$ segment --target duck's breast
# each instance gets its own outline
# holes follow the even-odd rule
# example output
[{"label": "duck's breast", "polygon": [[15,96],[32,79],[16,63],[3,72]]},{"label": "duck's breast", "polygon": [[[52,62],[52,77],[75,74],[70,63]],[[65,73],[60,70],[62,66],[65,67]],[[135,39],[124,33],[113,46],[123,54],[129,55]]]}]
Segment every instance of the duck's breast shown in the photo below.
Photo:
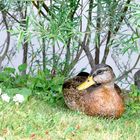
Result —
[{"label": "duck's breast", "polygon": [[85,101],[88,106],[85,108],[85,112],[90,115],[95,115],[108,116],[112,116],[117,117],[121,115],[124,111],[124,105],[123,101],[121,97],[117,92],[115,89],[114,89],[99,88],[95,90],[84,97]]}]

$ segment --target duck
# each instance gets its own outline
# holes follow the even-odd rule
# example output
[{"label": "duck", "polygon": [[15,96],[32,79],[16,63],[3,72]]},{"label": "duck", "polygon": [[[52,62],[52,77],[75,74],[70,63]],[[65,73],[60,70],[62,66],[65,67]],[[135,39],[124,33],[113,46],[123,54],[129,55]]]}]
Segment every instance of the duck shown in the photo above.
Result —
[{"label": "duck", "polygon": [[75,111],[79,111],[91,116],[98,116],[110,118],[117,118],[121,117],[125,110],[125,107],[123,99],[121,95],[121,90],[118,85],[115,84],[115,75],[112,68],[109,65],[105,64],[97,64],[92,70],[90,74],[83,72],[72,78],[65,81],[63,85],[63,94],[64,100],[68,108]]}]

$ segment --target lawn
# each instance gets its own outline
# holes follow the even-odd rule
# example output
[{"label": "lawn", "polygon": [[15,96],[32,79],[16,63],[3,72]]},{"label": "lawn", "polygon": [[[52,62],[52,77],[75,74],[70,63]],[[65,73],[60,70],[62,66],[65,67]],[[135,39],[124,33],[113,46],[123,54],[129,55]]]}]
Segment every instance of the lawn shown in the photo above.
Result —
[{"label": "lawn", "polygon": [[128,112],[125,113],[124,116],[119,119],[113,120],[114,119],[109,119],[94,117],[87,116],[79,112],[75,112],[70,110],[61,102],[54,106],[50,105],[45,102],[35,98],[31,98],[29,101],[21,105],[17,105],[5,103],[0,102],[0,140],[57,140],[140,140],[140,117],[137,115],[133,116],[127,116]]}]

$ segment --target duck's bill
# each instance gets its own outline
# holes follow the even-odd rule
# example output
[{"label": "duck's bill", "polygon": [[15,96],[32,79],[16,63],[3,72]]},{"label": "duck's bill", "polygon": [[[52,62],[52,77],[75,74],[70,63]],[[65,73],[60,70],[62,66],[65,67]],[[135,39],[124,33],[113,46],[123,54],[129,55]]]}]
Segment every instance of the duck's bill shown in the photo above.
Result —
[{"label": "duck's bill", "polygon": [[83,83],[76,88],[79,90],[84,90],[93,85],[96,83],[93,78],[92,76],[89,76],[84,83]]}]

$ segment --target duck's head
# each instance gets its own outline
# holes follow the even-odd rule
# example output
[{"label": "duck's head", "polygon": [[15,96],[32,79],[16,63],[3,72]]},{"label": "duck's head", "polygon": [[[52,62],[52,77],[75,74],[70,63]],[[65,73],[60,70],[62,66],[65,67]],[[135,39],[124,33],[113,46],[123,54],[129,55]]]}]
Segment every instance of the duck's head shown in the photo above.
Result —
[{"label": "duck's head", "polygon": [[86,81],[77,87],[78,90],[83,90],[88,88],[93,85],[102,84],[106,84],[114,82],[115,75],[112,68],[108,65],[104,64],[99,64],[94,67],[96,68],[93,68],[91,73],[86,80]]}]

